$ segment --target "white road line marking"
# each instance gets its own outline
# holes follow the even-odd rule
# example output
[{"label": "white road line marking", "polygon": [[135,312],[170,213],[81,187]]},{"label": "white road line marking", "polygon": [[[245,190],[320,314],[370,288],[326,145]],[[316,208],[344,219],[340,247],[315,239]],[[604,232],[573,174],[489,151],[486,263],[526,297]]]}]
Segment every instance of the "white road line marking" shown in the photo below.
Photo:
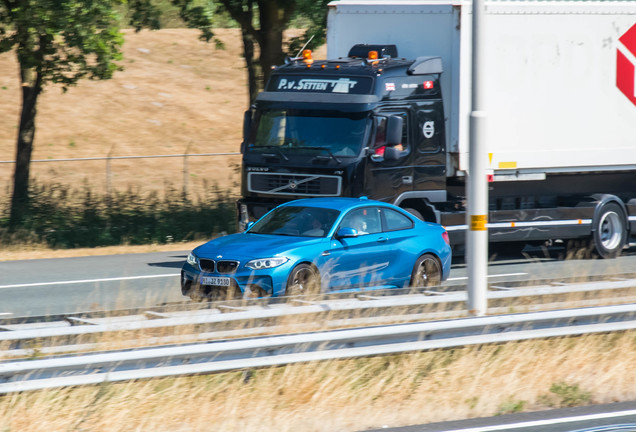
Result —
[{"label": "white road line marking", "polygon": [[514,423],[462,429],[449,430],[446,432],[486,432],[491,431],[508,430],[516,428],[523,428],[540,426],[574,422],[619,417],[636,415],[636,410],[627,410],[618,412],[594,414],[543,420]]},{"label": "white road line marking", "polygon": [[[498,277],[513,276],[517,276],[526,275],[529,273],[525,273],[521,272],[523,273],[517,273],[501,274],[489,275],[486,277],[491,278]],[[452,278],[446,279],[449,281],[467,280],[469,278],[467,277],[454,277],[456,278]]]},{"label": "white road line marking", "polygon": [[0,313],[0,316],[8,315],[12,315],[14,314],[10,312],[6,312],[4,313]]},{"label": "white road line marking", "polygon": [[174,274],[146,275],[139,276],[121,277],[109,278],[63,281],[48,282],[32,283],[22,284],[4,285],[0,285],[0,289],[17,288],[41,286],[62,285],[74,284],[89,283],[103,282],[120,281],[129,280],[150,279],[155,278],[176,277],[180,276],[179,272]]}]

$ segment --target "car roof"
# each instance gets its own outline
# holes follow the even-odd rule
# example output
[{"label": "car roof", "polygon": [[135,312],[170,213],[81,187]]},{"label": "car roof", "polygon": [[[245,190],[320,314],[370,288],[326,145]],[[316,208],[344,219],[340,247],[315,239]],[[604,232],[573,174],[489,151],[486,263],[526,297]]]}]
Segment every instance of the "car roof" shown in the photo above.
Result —
[{"label": "car roof", "polygon": [[354,198],[334,197],[332,198],[312,198],[295,200],[284,204],[286,206],[301,206],[306,207],[327,208],[341,211],[356,207],[367,205],[381,205],[389,207],[395,207],[391,205],[380,201],[372,200],[365,198]]}]

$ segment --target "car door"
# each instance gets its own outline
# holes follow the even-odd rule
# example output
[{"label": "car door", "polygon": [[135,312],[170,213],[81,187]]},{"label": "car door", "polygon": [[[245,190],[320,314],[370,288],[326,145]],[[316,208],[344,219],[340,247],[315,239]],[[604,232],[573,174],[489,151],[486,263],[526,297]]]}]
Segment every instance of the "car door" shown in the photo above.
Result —
[{"label": "car door", "polygon": [[386,207],[381,207],[380,210],[383,226],[383,235],[386,239],[383,253],[389,262],[389,266],[385,270],[384,281],[389,285],[402,286],[410,281],[410,278],[415,261],[418,257],[416,245],[420,244],[421,249],[421,239],[414,237],[414,222],[406,215],[396,210]]},{"label": "car door", "polygon": [[344,228],[355,228],[358,232],[357,237],[333,239],[328,255],[322,257],[321,272],[324,286],[332,290],[338,290],[357,287],[380,285],[384,284],[384,273],[390,264],[383,254],[387,239],[382,232],[382,222],[379,208],[374,206],[352,209],[343,218],[337,230]]}]

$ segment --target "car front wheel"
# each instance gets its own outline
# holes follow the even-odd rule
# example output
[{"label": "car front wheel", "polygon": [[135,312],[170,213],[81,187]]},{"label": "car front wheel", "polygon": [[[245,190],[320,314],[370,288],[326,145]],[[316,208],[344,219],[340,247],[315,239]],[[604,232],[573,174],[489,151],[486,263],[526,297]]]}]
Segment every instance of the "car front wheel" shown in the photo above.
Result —
[{"label": "car front wheel", "polygon": [[441,265],[438,259],[433,254],[424,254],[418,258],[413,268],[410,284],[411,287],[423,287],[436,286],[441,283],[442,274]]},{"label": "car front wheel", "polygon": [[286,295],[290,296],[299,295],[316,294],[320,292],[320,280],[318,270],[312,265],[303,263],[296,266],[289,275],[286,291]]}]

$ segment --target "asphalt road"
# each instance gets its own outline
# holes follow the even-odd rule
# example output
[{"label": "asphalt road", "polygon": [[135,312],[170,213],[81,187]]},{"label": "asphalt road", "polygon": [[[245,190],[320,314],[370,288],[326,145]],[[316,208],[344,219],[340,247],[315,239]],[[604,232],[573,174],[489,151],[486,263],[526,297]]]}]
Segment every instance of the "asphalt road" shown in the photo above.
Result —
[{"label": "asphalt road", "polygon": [[[0,262],[0,318],[45,315],[155,306],[162,303],[188,300],[181,296],[179,284],[179,270],[189,251],[152,253]],[[561,260],[562,249],[554,248],[547,251],[537,249],[515,254],[500,254],[490,261],[489,270],[489,282],[546,279],[580,276],[614,275],[636,271],[636,244],[624,255],[614,260]],[[460,258],[453,266],[449,283],[466,281],[466,269]]]},{"label": "asphalt road", "polygon": [[[513,414],[484,418],[393,428],[389,425],[371,432],[490,432],[495,431],[518,432],[566,432],[579,431],[583,429],[608,427],[612,425],[623,425],[630,424],[634,426],[632,430],[636,430],[636,402],[618,403],[552,410],[518,414]],[[607,432],[613,430],[607,428]]]}]

